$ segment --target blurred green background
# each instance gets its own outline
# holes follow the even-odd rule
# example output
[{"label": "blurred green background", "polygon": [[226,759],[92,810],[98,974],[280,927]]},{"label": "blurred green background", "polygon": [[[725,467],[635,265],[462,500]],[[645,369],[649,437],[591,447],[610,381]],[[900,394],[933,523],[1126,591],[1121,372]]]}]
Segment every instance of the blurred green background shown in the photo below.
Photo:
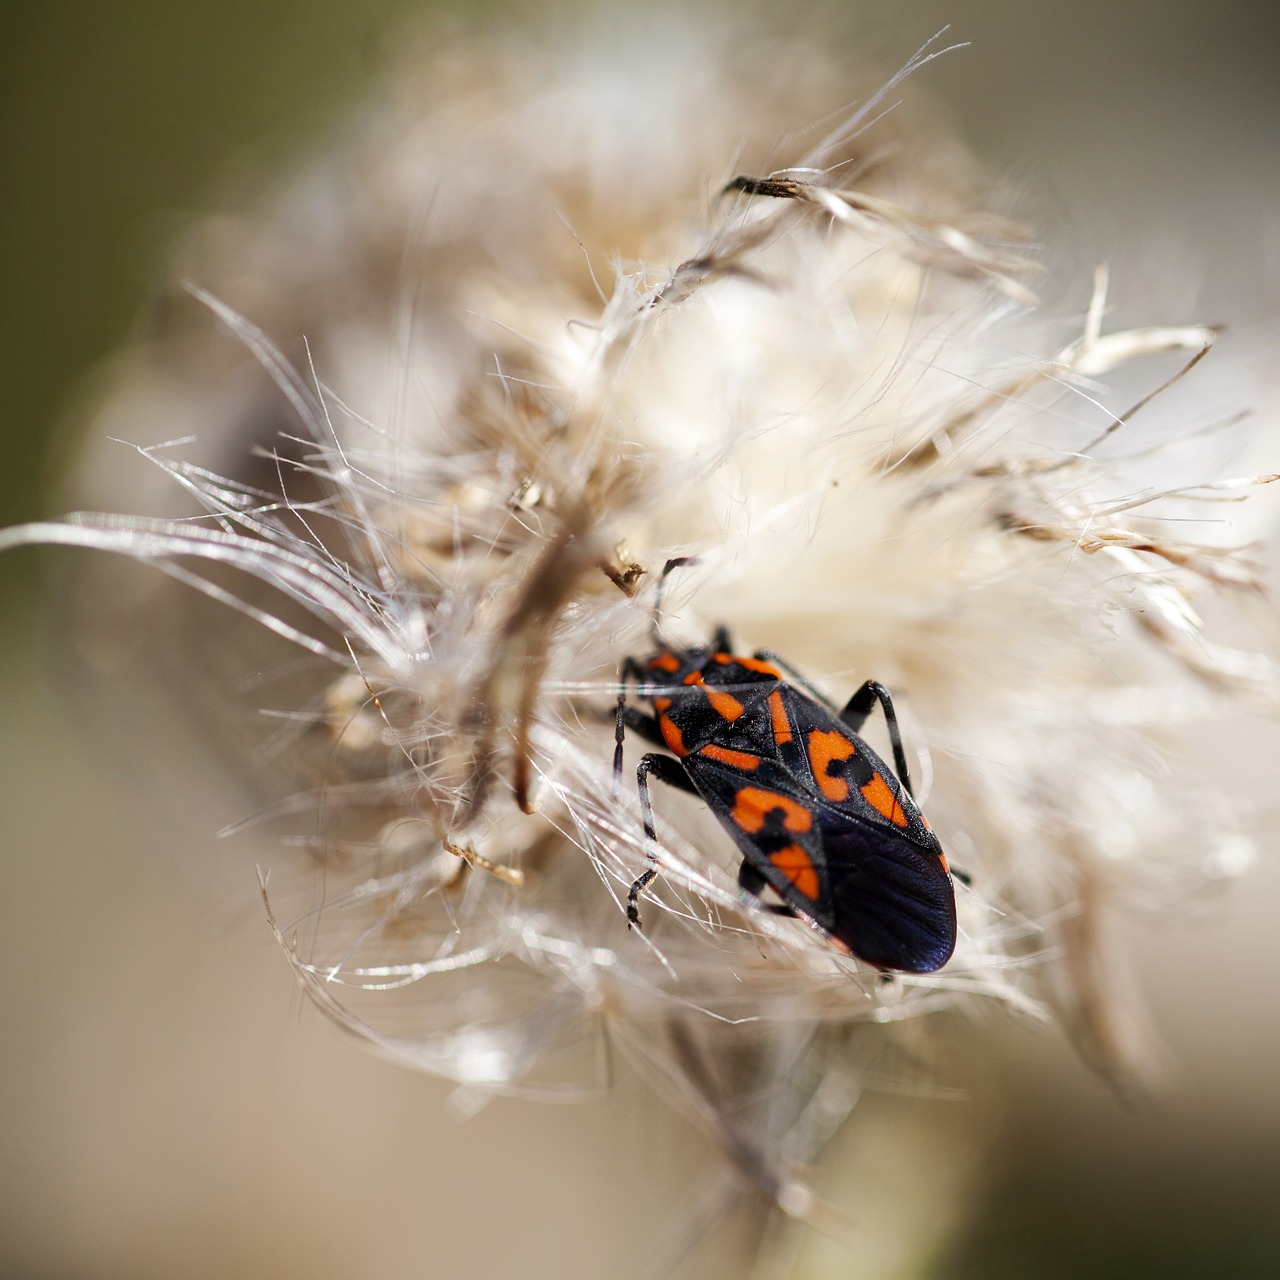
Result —
[{"label": "blurred green background", "polygon": [[[48,628],[35,609],[43,557],[23,552],[0,562],[0,961],[0,1275],[28,1277],[249,1276],[593,1276],[640,1273],[653,1197],[680,1142],[678,1125],[653,1128],[622,1097],[572,1110],[499,1103],[463,1127],[444,1118],[444,1087],[369,1058],[312,1014],[293,1018],[292,979],[262,924],[251,870],[211,871],[226,855],[211,837],[174,836],[133,802],[91,752],[42,655]],[[57,511],[57,481],[73,444],[63,416],[134,323],[164,266],[163,246],[216,201],[228,178],[306,151],[358,99],[413,5],[405,0],[224,0],[220,5],[142,0],[47,2],[0,12],[0,524]],[[1112,257],[1117,322],[1226,321],[1244,351],[1273,350],[1280,251],[1280,21],[1269,6],[1160,0],[1067,5],[867,0],[850,43],[890,69],[946,21],[975,47],[934,63],[923,75],[980,156],[1021,185],[1062,275],[1047,296],[1064,315],[1083,304],[1094,259]],[[969,1240],[935,1272],[941,1277],[1280,1275],[1280,1108],[1273,1064],[1280,1059],[1280,956],[1274,940],[1280,888],[1274,857],[1225,911],[1200,924],[1142,925],[1130,938],[1180,1074],[1172,1100],[1151,1112],[1127,1112],[1047,1034],[1003,1026],[997,1033],[1009,1116]],[[1270,753],[1208,737],[1205,752],[1264,796],[1274,789]],[[1257,356],[1241,394],[1265,418],[1276,411],[1274,357]]]},{"label": "blurred green background", "polygon": [[4,343],[0,353],[0,396],[5,464],[0,479],[0,511],[5,524],[38,515],[46,508],[48,484],[61,470],[67,441],[56,434],[58,415],[95,365],[122,341],[163,267],[162,250],[191,218],[206,210],[230,172],[287,155],[304,139],[322,137],[377,68],[390,24],[419,7],[404,0],[297,0],[208,4],[126,0],[106,5],[53,0],[37,5],[5,5],[0,20],[0,250]]}]

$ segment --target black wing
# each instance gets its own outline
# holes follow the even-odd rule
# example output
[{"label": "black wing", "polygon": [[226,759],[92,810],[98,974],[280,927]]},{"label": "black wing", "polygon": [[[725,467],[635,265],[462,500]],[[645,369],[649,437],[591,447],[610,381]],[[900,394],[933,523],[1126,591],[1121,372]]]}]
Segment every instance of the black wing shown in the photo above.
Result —
[{"label": "black wing", "polygon": [[[909,972],[930,972],[944,965],[954,950],[957,933],[954,890],[940,845],[905,791],[876,755],[837,720],[807,706],[800,713],[795,751],[782,759],[760,759],[754,770],[733,769],[695,753],[682,761],[693,783],[732,835],[746,860],[787,904],[870,965]],[[849,748],[847,756],[834,736],[824,739],[826,788],[815,777],[807,734],[814,731],[843,738]],[[842,800],[832,799],[837,780],[847,781]]]}]

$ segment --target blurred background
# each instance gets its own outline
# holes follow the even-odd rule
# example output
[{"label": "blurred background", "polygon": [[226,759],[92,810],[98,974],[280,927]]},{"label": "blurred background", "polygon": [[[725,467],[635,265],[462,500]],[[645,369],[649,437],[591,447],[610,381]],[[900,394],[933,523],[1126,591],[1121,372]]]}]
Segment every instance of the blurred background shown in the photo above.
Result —
[{"label": "blurred background", "polygon": [[[263,918],[251,858],[213,835],[242,814],[233,795],[177,796],[161,813],[140,802],[101,743],[125,757],[142,720],[85,731],[57,660],[48,571],[61,558],[24,551],[0,560],[0,1234],[0,1276],[43,1278],[247,1275],[588,1277],[644,1274],[663,1224],[701,1173],[675,1122],[649,1106],[625,1068],[610,1095],[570,1107],[499,1100],[465,1123],[451,1118],[448,1086],[379,1061],[303,1006]],[[74,455],[76,407],[92,396],[97,367],[131,334],[164,270],[166,244],[253,173],[291,162],[333,131],[379,69],[408,17],[429,11],[449,27],[502,13],[494,4],[435,9],[401,0],[226,0],[217,6],[170,0],[51,0],[0,14],[0,525],[59,512],[59,482]],[[973,46],[930,65],[919,78],[994,174],[1013,181],[1055,267],[1046,305],[1063,316],[1083,308],[1095,259],[1111,259],[1113,324],[1225,322],[1230,332],[1211,362],[1257,413],[1279,471],[1275,350],[1280,252],[1280,17],[1244,0],[1210,6],[1173,0],[1014,6],[985,0],[867,0],[847,30],[852,55],[891,71],[944,23]],[[989,1097],[967,1117],[960,1102],[919,1101],[977,1132],[968,1228],[924,1273],[945,1278],[1280,1274],[1280,1097],[1273,1064],[1280,1059],[1280,871],[1270,803],[1276,736],[1235,725],[1203,733],[1204,768],[1243,781],[1260,802],[1262,866],[1194,919],[1135,923],[1128,936],[1172,1068],[1168,1095],[1154,1106],[1128,1108],[1076,1061],[1056,1032],[999,1022],[979,1029]],[[872,1144],[893,1099],[854,1117]],[[809,1274],[863,1274],[847,1259],[811,1262]]]}]

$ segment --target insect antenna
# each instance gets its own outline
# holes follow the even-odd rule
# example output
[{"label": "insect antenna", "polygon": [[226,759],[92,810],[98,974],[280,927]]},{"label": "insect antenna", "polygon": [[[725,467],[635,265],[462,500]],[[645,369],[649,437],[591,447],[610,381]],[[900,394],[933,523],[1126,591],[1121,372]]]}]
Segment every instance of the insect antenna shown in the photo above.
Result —
[{"label": "insect antenna", "polygon": [[699,563],[699,556],[685,556],[668,559],[658,580],[651,626],[651,637],[654,649],[659,650],[666,647],[660,633],[660,621],[663,595],[667,578],[674,569],[685,566],[695,565]]}]

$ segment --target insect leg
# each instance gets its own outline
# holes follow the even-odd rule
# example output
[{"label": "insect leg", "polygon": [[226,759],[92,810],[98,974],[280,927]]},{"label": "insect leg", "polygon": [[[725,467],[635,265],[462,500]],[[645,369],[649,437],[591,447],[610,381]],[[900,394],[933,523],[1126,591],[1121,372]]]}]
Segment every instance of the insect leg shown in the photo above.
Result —
[{"label": "insect leg", "polygon": [[840,713],[840,718],[855,734],[860,730],[875,702],[879,701],[884,714],[893,750],[895,765],[899,780],[909,795],[913,794],[899,728],[891,697],[885,687],[876,681],[868,680],[852,697]]},{"label": "insect leg", "polygon": [[697,564],[700,558],[694,556],[683,556],[669,559],[665,564],[657,584],[651,630],[652,641],[655,649],[664,647],[659,631],[662,601],[667,578],[674,569]]},{"label": "insect leg", "polygon": [[732,653],[732,642],[727,627],[721,625],[716,628],[711,640],[711,653]]},{"label": "insect leg", "polygon": [[639,666],[633,658],[628,657],[624,661],[621,668],[618,687],[615,734],[614,771],[614,790],[616,795],[621,776],[623,759],[623,743],[627,724],[643,733],[638,724],[632,723],[632,715],[640,715],[626,705],[628,677],[640,680],[641,676]]},{"label": "insect leg", "polygon": [[643,756],[637,767],[637,785],[640,798],[643,824],[648,846],[646,855],[649,863],[646,869],[632,884],[628,893],[627,908],[628,926],[640,928],[638,904],[639,896],[658,873],[658,864],[653,849],[657,841],[649,789],[649,775],[674,787],[696,793],[696,789],[681,764],[673,757],[651,753]]}]

